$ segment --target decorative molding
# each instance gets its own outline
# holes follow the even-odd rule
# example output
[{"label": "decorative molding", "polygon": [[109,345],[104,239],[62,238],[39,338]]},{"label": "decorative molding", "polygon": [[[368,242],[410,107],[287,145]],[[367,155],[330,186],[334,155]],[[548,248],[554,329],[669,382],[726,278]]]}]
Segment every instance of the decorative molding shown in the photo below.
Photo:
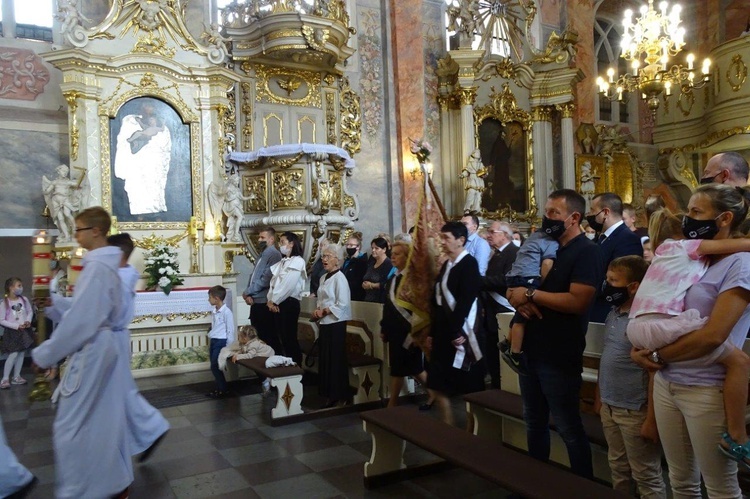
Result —
[{"label": "decorative molding", "polygon": [[336,96],[334,92],[328,91],[325,94],[325,103],[326,139],[328,144],[338,145],[337,126],[337,119],[335,101]]},{"label": "decorative molding", "polygon": [[457,90],[457,98],[461,105],[468,105],[473,106],[476,101],[477,91],[477,87],[462,87]]},{"label": "decorative molding", "polygon": [[547,122],[551,122],[552,110],[552,106],[535,106],[531,108],[530,120],[534,122],[538,122],[542,121]]},{"label": "decorative molding", "polygon": [[362,123],[360,99],[349,84],[349,79],[343,76],[340,80],[340,95],[339,110],[341,118],[340,123],[341,147],[344,149],[352,156],[361,150],[361,127]]},{"label": "decorative molding", "polygon": [[70,157],[71,161],[77,161],[78,159],[80,133],[77,115],[78,104],[77,100],[82,97],[82,93],[75,91],[68,91],[62,93],[69,107],[70,123],[69,127],[70,147]]},{"label": "decorative molding", "polygon": [[252,150],[253,124],[253,105],[252,86],[250,82],[241,82],[242,96],[242,103],[241,107],[243,128],[242,126],[242,148],[247,151]]},{"label": "decorative molding", "polygon": [[241,184],[243,193],[251,199],[244,201],[244,209],[245,213],[268,213],[268,185],[266,173],[254,175],[243,175]]},{"label": "decorative molding", "polygon": [[[320,73],[295,69],[271,67],[261,64],[254,65],[256,77],[256,101],[297,106],[321,108],[321,97],[320,93],[321,79]],[[290,92],[282,86],[284,81],[288,83],[295,78],[299,79],[305,86],[299,85]],[[270,85],[273,80],[279,87],[287,93],[286,98],[271,90]],[[300,92],[305,94],[300,97],[295,97],[294,94]]]},{"label": "decorative molding", "polygon": [[271,171],[271,188],[272,210],[296,209],[305,208],[306,204],[305,187],[306,183],[305,170],[296,168],[283,171]]},{"label": "decorative molding", "polygon": [[695,102],[695,96],[694,91],[695,90],[691,89],[687,92],[680,92],[677,101],[677,106],[685,117],[689,116]]},{"label": "decorative molding", "polygon": [[565,119],[567,118],[570,119],[574,117],[575,104],[571,102],[572,103],[559,104],[555,105],[555,109],[561,112],[562,118]]},{"label": "decorative molding", "polygon": [[731,62],[726,72],[726,78],[733,92],[737,92],[740,90],[747,79],[748,70],[740,54],[737,54],[732,57]]}]

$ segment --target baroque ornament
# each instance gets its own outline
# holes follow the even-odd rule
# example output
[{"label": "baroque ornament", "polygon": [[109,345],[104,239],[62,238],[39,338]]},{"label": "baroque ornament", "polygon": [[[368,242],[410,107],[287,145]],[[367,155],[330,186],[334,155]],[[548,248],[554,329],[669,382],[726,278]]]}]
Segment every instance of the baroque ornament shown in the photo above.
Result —
[{"label": "baroque ornament", "polygon": [[341,147],[347,151],[352,156],[361,150],[361,115],[360,98],[350,86],[349,81],[347,77],[342,77],[340,81],[340,112],[341,120],[340,124],[341,140]]}]

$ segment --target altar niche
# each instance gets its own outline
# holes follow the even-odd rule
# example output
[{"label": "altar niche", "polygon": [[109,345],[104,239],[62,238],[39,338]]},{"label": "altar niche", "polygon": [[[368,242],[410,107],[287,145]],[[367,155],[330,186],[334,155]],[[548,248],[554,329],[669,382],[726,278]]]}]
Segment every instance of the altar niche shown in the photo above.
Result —
[{"label": "altar niche", "polygon": [[190,125],[184,122],[176,110],[166,102],[152,97],[139,97],[127,101],[110,120],[110,152],[112,200],[112,212],[120,222],[187,222],[193,213],[192,204]]}]

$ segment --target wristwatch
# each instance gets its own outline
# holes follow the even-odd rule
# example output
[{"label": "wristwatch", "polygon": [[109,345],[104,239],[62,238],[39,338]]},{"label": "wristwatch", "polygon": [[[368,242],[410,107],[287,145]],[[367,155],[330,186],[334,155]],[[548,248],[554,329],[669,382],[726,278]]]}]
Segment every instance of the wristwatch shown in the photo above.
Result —
[{"label": "wristwatch", "polygon": [[526,292],[525,293],[525,297],[527,298],[528,302],[533,303],[533,298],[536,291],[536,289],[532,288],[527,288]]},{"label": "wristwatch", "polygon": [[664,362],[657,350],[655,350],[650,353],[649,357],[651,361],[657,364],[662,365],[664,364]]}]

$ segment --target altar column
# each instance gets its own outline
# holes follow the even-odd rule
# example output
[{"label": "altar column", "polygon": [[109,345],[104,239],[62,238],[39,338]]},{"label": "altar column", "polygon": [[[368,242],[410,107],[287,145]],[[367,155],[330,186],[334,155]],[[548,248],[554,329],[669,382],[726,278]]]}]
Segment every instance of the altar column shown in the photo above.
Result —
[{"label": "altar column", "polygon": [[533,146],[532,144],[534,175],[535,193],[539,211],[542,212],[548,195],[550,191],[550,179],[552,178],[554,169],[548,165],[552,158],[552,141],[551,108],[548,106],[536,106],[531,109],[532,130]]},{"label": "altar column", "polygon": [[453,173],[452,165],[455,165],[456,151],[456,145],[451,139],[452,133],[456,125],[451,107],[455,101],[454,97],[450,95],[439,95],[438,100],[440,108],[440,118],[441,122],[440,133],[440,152],[441,164],[439,167],[442,189],[441,195],[443,204],[448,214],[456,213],[458,203],[456,190],[453,187],[456,177]]},{"label": "altar column", "polygon": [[576,184],[575,163],[574,138],[573,125],[573,118],[575,106],[572,102],[556,105],[556,109],[562,113],[561,124],[562,156],[562,177],[560,186],[564,188],[575,189]]}]

